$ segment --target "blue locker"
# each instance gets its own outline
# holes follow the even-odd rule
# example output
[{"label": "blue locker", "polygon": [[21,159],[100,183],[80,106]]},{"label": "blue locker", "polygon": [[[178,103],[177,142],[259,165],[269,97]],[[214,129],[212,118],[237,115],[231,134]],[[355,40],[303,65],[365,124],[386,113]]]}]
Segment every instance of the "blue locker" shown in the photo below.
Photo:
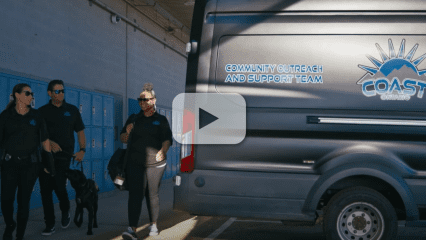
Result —
[{"label": "blue locker", "polygon": [[71,88],[66,87],[65,90],[65,99],[67,103],[76,106],[78,109],[79,107],[79,91],[77,89]]},{"label": "blue locker", "polygon": [[40,188],[39,179],[37,179],[35,185],[34,185],[31,197],[30,204],[30,209],[37,208],[42,206],[41,197]]},{"label": "blue locker", "polygon": [[18,206],[17,203],[17,190],[15,194],[14,207],[14,213],[17,213]]},{"label": "blue locker", "polygon": [[[0,76],[0,112],[2,112],[6,107],[9,102],[9,96],[11,92],[8,92],[8,80],[6,77]],[[1,209],[0,211],[1,213]]]},{"label": "blue locker", "polygon": [[9,78],[9,89],[8,93],[9,95],[11,94],[14,87],[16,85],[20,83],[26,83],[31,86],[31,84],[30,80],[26,79],[27,80],[13,78]]},{"label": "blue locker", "polygon": [[92,113],[92,125],[95,126],[102,126],[103,122],[103,107],[102,109],[103,99],[101,95],[95,94],[92,93],[92,105],[91,109]]},{"label": "blue locker", "polygon": [[177,153],[176,155],[177,148],[176,147],[176,142],[177,141],[173,140],[173,145],[171,147],[172,151],[171,149],[171,153],[169,149],[169,151],[171,156],[171,175],[172,177],[176,175],[176,166],[177,168],[176,162]]},{"label": "blue locker", "polygon": [[[9,81],[9,88],[8,95],[10,95],[11,94],[14,87],[16,85],[20,83],[25,83],[31,86],[31,82],[29,80],[25,80],[21,79],[10,78]],[[31,103],[31,106],[34,108],[35,107],[34,102],[33,100]]]},{"label": "blue locker", "polygon": [[109,175],[107,167],[109,162],[109,159],[104,159],[104,190],[106,191],[110,191],[115,189],[115,186]]},{"label": "blue locker", "polygon": [[102,128],[98,127],[92,127],[91,130],[91,141],[90,139],[91,145],[91,158],[94,159],[98,159],[102,158],[102,149],[103,145],[102,132]]},{"label": "blue locker", "polygon": [[166,115],[165,115],[168,121],[170,128],[172,128],[172,112],[169,110],[167,110],[166,113]]},{"label": "blue locker", "polygon": [[[85,160],[82,161],[83,167],[83,171],[87,179],[91,179],[92,177],[91,161]],[[74,169],[81,170],[81,168],[80,164],[77,164],[77,162],[71,167],[70,168]]]},{"label": "blue locker", "polygon": [[110,159],[114,152],[114,133],[112,128],[103,128],[103,158],[106,159]]},{"label": "blue locker", "polygon": [[93,161],[92,162],[92,179],[96,182],[98,186],[100,191],[103,191],[103,161],[98,159]]},{"label": "blue locker", "polygon": [[137,100],[133,99],[129,99],[128,104],[128,116],[130,116],[132,114],[136,114],[140,112],[141,110],[140,106]]},{"label": "blue locker", "polygon": [[72,187],[70,182],[69,179],[67,179],[66,186],[67,191],[69,200],[71,200],[75,198],[75,191],[73,187]]},{"label": "blue locker", "polygon": [[[88,160],[92,158],[91,156],[92,148],[92,143],[91,132],[92,127],[86,127],[84,130],[86,141],[86,152],[84,158],[84,160]],[[79,150],[79,147],[78,148]]]},{"label": "blue locker", "polygon": [[180,171],[180,167],[181,153],[181,146],[182,146],[181,144],[176,142],[176,154],[175,152],[176,159],[175,157],[176,163],[175,161],[176,169],[176,173],[177,175]]},{"label": "blue locker", "polygon": [[113,115],[114,107],[114,98],[112,97],[104,96],[103,99],[103,126],[106,127],[113,127],[114,125],[114,113]]},{"label": "blue locker", "polygon": [[[74,149],[74,153],[77,153],[75,152],[79,151],[80,147],[79,146],[77,134],[78,133],[74,132],[74,141],[75,141],[74,145],[75,145]],[[87,132],[86,128],[85,130],[85,134]],[[86,147],[86,151],[87,153],[87,149]],[[85,156],[87,154],[86,152]],[[87,136],[86,137],[87,139]]]},{"label": "blue locker", "polygon": [[50,98],[47,93],[47,88],[48,84],[43,82],[37,81],[32,81],[30,85],[32,90],[34,93],[34,100],[35,108],[37,109],[46,104],[47,104],[50,99]]},{"label": "blue locker", "polygon": [[59,201],[55,192],[56,191],[52,191],[52,195],[53,203],[55,204],[59,202]]},{"label": "blue locker", "polygon": [[84,125],[86,126],[93,125],[91,124],[92,108],[92,101],[90,92],[80,91],[79,96],[79,107],[80,113],[82,117]]}]

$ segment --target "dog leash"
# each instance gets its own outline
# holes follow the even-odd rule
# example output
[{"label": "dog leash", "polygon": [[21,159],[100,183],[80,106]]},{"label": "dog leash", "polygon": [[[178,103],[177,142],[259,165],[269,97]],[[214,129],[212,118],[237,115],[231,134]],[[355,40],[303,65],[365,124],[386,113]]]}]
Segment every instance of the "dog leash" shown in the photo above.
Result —
[{"label": "dog leash", "polygon": [[[72,165],[74,165],[74,161],[76,157],[77,156],[73,156],[75,155],[69,153],[65,151],[61,151],[64,153],[70,156],[71,156],[72,160]],[[77,162],[77,166],[80,164],[81,171],[84,172],[83,167],[82,161],[78,161],[80,162]]]}]

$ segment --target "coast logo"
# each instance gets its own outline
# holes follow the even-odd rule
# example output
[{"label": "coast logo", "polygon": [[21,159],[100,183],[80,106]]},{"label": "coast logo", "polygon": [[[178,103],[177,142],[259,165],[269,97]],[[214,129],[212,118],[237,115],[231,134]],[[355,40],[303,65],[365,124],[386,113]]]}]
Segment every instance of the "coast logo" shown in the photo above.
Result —
[{"label": "coast logo", "polygon": [[382,100],[408,100],[417,93],[417,98],[422,98],[423,96],[426,85],[426,69],[418,70],[417,67],[426,57],[426,53],[416,59],[412,60],[419,44],[415,44],[405,57],[405,39],[402,40],[398,53],[396,53],[391,39],[388,40],[389,48],[389,57],[376,42],[376,46],[382,59],[382,62],[369,55],[366,57],[377,67],[372,67],[361,65],[357,65],[359,67],[367,72],[356,84],[362,85],[362,91],[365,96],[372,97],[379,95]]}]

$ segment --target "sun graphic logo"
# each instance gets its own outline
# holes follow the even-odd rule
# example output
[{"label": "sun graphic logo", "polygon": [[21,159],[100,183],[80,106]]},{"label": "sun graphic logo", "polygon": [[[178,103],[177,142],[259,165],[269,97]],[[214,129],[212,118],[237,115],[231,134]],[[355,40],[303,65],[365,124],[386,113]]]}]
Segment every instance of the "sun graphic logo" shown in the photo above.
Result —
[{"label": "sun graphic logo", "polygon": [[380,95],[381,100],[408,100],[417,93],[417,98],[422,98],[423,96],[426,85],[426,69],[418,71],[417,66],[426,58],[426,54],[424,54],[414,60],[412,60],[419,44],[415,44],[415,45],[404,58],[405,50],[405,39],[402,40],[398,53],[396,53],[391,39],[388,40],[389,48],[389,56],[385,53],[377,42],[376,46],[382,59],[382,62],[369,55],[366,57],[377,67],[372,67],[361,65],[357,66],[368,72],[356,83],[362,86],[362,91],[365,96],[370,97]]}]

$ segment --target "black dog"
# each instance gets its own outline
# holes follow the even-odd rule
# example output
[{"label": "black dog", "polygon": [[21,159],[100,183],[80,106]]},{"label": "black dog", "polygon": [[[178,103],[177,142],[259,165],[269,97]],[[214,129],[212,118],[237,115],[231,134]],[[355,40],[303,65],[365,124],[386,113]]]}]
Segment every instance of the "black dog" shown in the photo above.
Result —
[{"label": "black dog", "polygon": [[[93,235],[92,228],[97,228],[97,216],[96,216],[98,208],[98,193],[99,189],[95,181],[86,178],[83,172],[79,170],[67,169],[66,174],[67,178],[70,180],[71,186],[75,189],[76,193],[76,203],[77,205],[75,213],[74,220],[75,224],[79,227],[81,227],[83,220],[83,208],[87,209],[89,213],[89,219],[88,230],[87,235]],[[77,221],[78,216],[80,216],[79,220]]]}]

